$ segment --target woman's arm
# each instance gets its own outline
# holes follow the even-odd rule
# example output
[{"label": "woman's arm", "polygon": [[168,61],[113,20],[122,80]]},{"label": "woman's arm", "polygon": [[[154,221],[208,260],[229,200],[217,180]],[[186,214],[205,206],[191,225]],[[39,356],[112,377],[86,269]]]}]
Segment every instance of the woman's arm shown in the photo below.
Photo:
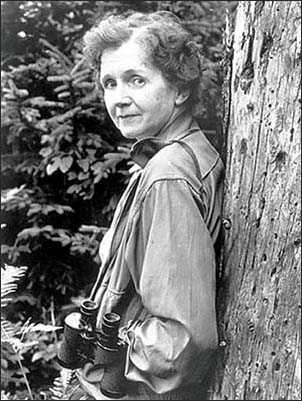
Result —
[{"label": "woman's arm", "polygon": [[145,382],[155,392],[162,393],[200,380],[209,362],[209,358],[217,344],[217,337],[215,307],[215,255],[212,240],[200,211],[204,210],[193,195],[193,190],[185,180],[174,180],[157,181],[150,189],[134,219],[126,253],[126,260],[137,290],[148,313],[149,317],[128,332],[129,346],[126,365],[126,377],[130,380]]}]

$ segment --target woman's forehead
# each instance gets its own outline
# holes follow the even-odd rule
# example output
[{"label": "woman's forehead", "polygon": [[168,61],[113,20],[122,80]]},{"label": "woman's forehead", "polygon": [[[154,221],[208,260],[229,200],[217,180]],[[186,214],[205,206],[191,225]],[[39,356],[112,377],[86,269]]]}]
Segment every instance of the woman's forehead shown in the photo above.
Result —
[{"label": "woman's forehead", "polygon": [[111,71],[128,71],[132,70],[151,71],[156,71],[156,68],[152,64],[149,56],[147,52],[142,45],[136,42],[132,41],[128,41],[123,44],[118,48],[114,48],[110,47],[104,50],[101,59],[101,76]]}]

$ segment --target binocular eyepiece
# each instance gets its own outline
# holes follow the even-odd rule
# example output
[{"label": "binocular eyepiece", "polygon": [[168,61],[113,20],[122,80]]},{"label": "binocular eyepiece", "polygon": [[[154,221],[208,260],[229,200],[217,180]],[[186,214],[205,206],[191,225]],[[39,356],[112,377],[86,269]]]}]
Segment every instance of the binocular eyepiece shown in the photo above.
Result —
[{"label": "binocular eyepiece", "polygon": [[125,363],[126,347],[119,337],[118,332],[120,321],[120,315],[116,313],[112,312],[104,314],[100,330],[96,330],[96,322],[98,310],[97,302],[87,299],[81,303],[80,312],[74,312],[66,316],[64,327],[63,340],[58,353],[58,360],[61,366],[70,369],[75,369],[83,367],[85,363],[90,362],[104,369],[103,375],[100,379],[100,387],[103,394],[112,398],[122,398],[125,394],[124,389],[125,385],[124,368]]},{"label": "binocular eyepiece", "polygon": [[66,316],[65,320],[64,329],[63,340],[58,353],[58,359],[61,366],[68,369],[76,369],[81,367],[93,357],[93,344],[96,337],[95,330],[95,326],[98,308],[98,305],[93,301],[87,299],[82,302],[80,309],[80,312],[74,312]]},{"label": "binocular eyepiece", "polygon": [[118,336],[118,331],[120,320],[120,316],[116,313],[111,312],[104,315],[102,321],[101,329],[99,333],[100,334],[96,343],[96,346],[94,362],[105,369],[100,384],[101,392],[106,396],[112,398],[120,398],[124,396],[125,381],[124,372],[126,353],[126,347],[124,343],[123,344]]},{"label": "binocular eyepiece", "polygon": [[99,346],[106,350],[114,351],[118,346],[118,329],[120,320],[120,316],[118,314],[114,313],[108,313],[103,316],[103,317],[101,329],[100,331]]}]

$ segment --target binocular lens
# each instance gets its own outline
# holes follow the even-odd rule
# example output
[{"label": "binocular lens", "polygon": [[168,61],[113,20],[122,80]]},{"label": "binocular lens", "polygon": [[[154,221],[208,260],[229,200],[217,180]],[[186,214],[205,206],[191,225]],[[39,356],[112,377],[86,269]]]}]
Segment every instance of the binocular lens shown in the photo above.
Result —
[{"label": "binocular lens", "polygon": [[81,313],[82,313],[88,316],[94,315],[97,312],[98,308],[98,304],[91,300],[87,299],[83,301],[82,300],[81,307]]},{"label": "binocular lens", "polygon": [[82,301],[80,309],[81,317],[81,322],[83,325],[87,325],[87,324],[94,328],[96,321],[98,310],[98,304],[90,299],[86,299]]},{"label": "binocular lens", "polygon": [[120,317],[118,314],[111,312],[113,313],[108,313],[103,316],[102,327],[102,332],[105,337],[109,337],[114,338],[117,336],[120,319]]},{"label": "binocular lens", "polygon": [[74,312],[65,317],[64,334],[64,338],[58,353],[58,359],[61,366],[70,369],[76,369],[84,366],[85,363],[93,361],[95,365],[103,366],[104,370],[104,374],[101,381],[101,390],[103,394],[113,399],[120,398],[124,396],[125,379],[124,375],[125,357],[126,348],[119,342],[118,331],[121,318],[119,314],[113,312],[103,315],[101,330],[96,331],[95,323],[98,310],[98,304],[93,301],[86,299],[81,303],[80,312]]},{"label": "binocular lens", "polygon": [[107,323],[107,325],[112,325],[116,326],[119,323],[120,319],[120,315],[116,314],[118,313],[110,312],[112,313],[106,313],[103,317],[103,322]]}]

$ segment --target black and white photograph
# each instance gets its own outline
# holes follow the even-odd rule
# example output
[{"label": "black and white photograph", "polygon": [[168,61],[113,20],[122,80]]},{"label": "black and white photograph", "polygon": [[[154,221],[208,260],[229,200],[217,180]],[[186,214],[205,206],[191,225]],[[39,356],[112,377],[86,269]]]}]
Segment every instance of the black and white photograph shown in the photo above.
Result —
[{"label": "black and white photograph", "polygon": [[301,1],[68,1],[1,1],[1,400],[301,400]]}]

